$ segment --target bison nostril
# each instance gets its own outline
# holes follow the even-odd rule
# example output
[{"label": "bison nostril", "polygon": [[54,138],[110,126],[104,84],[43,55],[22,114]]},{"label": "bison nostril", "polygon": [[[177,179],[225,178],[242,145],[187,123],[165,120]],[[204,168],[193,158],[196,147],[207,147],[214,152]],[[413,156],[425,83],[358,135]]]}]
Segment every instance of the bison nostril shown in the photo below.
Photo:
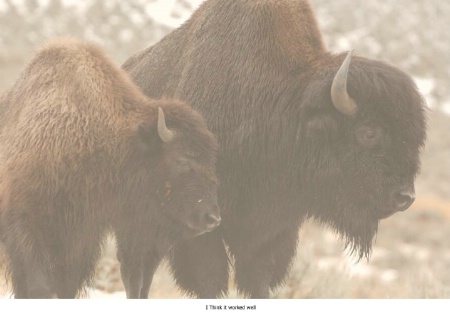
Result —
[{"label": "bison nostril", "polygon": [[216,227],[220,224],[221,220],[221,217],[218,215],[211,213],[207,213],[205,217],[206,226],[207,224],[209,228],[210,227]]},{"label": "bison nostril", "polygon": [[207,206],[203,206],[205,207],[200,208],[192,214],[187,222],[187,226],[192,229],[199,231],[202,233],[211,231],[217,227],[218,227],[221,221],[220,211],[219,211],[218,207],[214,206],[213,207]]},{"label": "bison nostril", "polygon": [[394,195],[394,202],[396,207],[399,211],[403,211],[407,209],[413,203],[415,199],[415,196],[412,194],[404,192],[399,192]]}]

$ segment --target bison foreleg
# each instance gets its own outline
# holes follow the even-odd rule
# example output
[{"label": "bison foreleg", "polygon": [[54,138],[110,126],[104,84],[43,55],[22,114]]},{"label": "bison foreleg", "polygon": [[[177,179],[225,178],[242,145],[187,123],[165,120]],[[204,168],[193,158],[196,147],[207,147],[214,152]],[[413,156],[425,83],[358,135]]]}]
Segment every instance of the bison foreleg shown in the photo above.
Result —
[{"label": "bison foreleg", "polygon": [[17,255],[10,258],[10,267],[15,299],[30,299],[53,298],[56,296],[52,291],[50,274],[47,266],[44,265],[40,262],[35,260],[28,260]]},{"label": "bison foreleg", "polygon": [[144,268],[142,260],[139,256],[125,255],[120,256],[120,267],[122,280],[126,291],[127,299],[136,299],[140,298],[140,292],[143,286]]},{"label": "bison foreleg", "polygon": [[21,211],[10,209],[3,217],[1,226],[5,234],[5,246],[7,254],[9,258],[9,266],[15,298],[55,298],[51,266],[51,260],[49,253],[48,246],[43,238],[43,234],[37,230],[40,228],[34,228],[34,223],[26,218],[21,214],[15,213]]},{"label": "bison foreleg", "polygon": [[50,283],[50,276],[46,268],[41,267],[36,264],[32,264],[34,265],[27,266],[27,277],[28,291],[28,295],[30,299],[41,299],[56,298],[56,294],[51,290]]},{"label": "bison foreleg", "polygon": [[[66,245],[57,255],[55,272],[57,296],[61,299],[72,299],[82,294],[81,292],[86,285],[91,283],[95,272],[95,267],[100,251],[101,232],[90,232],[88,237],[86,238],[82,236],[66,240]],[[88,229],[79,232],[84,234],[88,234]]]},{"label": "bison foreleg", "polygon": [[147,299],[148,297],[154,274],[161,260],[161,258],[155,253],[148,253],[144,261],[143,283],[142,288],[140,294],[140,298],[143,299]]},{"label": "bison foreleg", "polygon": [[137,249],[123,248],[119,244],[117,257],[121,265],[121,275],[128,299],[148,298],[148,296],[154,273],[159,264],[161,259],[157,254],[150,251],[143,251],[143,248]]}]

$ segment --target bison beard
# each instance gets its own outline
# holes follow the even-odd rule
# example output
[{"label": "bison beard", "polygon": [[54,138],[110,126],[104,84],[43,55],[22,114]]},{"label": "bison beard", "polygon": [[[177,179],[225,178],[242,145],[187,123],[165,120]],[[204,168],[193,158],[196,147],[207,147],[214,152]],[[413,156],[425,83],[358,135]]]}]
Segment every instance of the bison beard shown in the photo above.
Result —
[{"label": "bison beard", "polygon": [[177,282],[186,292],[199,297],[218,297],[226,293],[228,288],[228,253],[232,257],[237,288],[247,296],[257,298],[269,297],[271,291],[285,280],[297,247],[298,229],[306,219],[311,218],[330,226],[343,237],[349,249],[359,258],[368,257],[379,220],[409,207],[414,199],[414,180],[419,168],[419,155],[425,141],[425,112],[423,100],[411,78],[400,70],[385,63],[345,53],[335,55],[326,50],[309,2],[301,0],[207,0],[186,23],[153,46],[130,57],[123,66],[146,94],[152,97],[173,96],[188,101],[203,114],[209,127],[218,138],[221,148],[218,161],[219,190],[222,224],[217,230],[176,246],[171,253],[170,265]]},{"label": "bison beard", "polygon": [[92,281],[95,265],[105,233],[112,230],[116,236],[122,278],[129,298],[147,298],[153,274],[159,263],[174,243],[212,230],[220,221],[217,199],[217,181],[215,170],[217,143],[201,117],[186,104],[175,100],[150,100],[131,81],[126,73],[116,65],[95,45],[70,39],[61,39],[50,42],[38,51],[14,86],[0,98],[0,235],[8,256],[14,294],[16,298],[73,298],[80,294],[85,286]]}]

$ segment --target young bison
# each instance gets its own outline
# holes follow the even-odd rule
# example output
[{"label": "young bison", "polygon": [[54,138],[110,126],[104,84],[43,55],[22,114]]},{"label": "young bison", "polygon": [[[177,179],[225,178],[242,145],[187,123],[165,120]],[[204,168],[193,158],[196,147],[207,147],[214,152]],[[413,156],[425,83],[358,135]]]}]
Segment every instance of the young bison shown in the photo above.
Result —
[{"label": "young bison", "polygon": [[159,262],[173,244],[213,229],[221,222],[216,200],[217,180],[215,174],[216,142],[199,114],[183,103],[170,100],[155,101],[146,98],[121,69],[108,59],[100,49],[91,44],[69,39],[60,39],[49,43],[39,50],[13,87],[0,98],[0,233],[8,255],[15,298],[72,298],[78,296],[86,284],[90,282],[105,232],[112,229],[116,235],[122,274],[128,297],[146,297],[153,273]]}]

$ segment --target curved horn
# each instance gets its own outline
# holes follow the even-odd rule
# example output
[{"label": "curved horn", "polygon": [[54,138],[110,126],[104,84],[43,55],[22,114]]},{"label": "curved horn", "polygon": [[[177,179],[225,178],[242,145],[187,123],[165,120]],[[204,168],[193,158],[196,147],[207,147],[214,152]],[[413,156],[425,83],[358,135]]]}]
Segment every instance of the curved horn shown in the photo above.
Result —
[{"label": "curved horn", "polygon": [[351,116],[355,115],[358,109],[357,105],[353,99],[349,95],[347,91],[347,77],[350,63],[353,53],[352,49],[347,56],[338,70],[334,78],[331,88],[331,98],[334,106],[337,110],[343,114]]},{"label": "curved horn", "polygon": [[162,141],[166,143],[170,142],[173,139],[174,135],[174,131],[169,130],[166,125],[165,120],[164,114],[163,110],[159,107],[158,108],[158,121],[157,128],[158,134]]}]

